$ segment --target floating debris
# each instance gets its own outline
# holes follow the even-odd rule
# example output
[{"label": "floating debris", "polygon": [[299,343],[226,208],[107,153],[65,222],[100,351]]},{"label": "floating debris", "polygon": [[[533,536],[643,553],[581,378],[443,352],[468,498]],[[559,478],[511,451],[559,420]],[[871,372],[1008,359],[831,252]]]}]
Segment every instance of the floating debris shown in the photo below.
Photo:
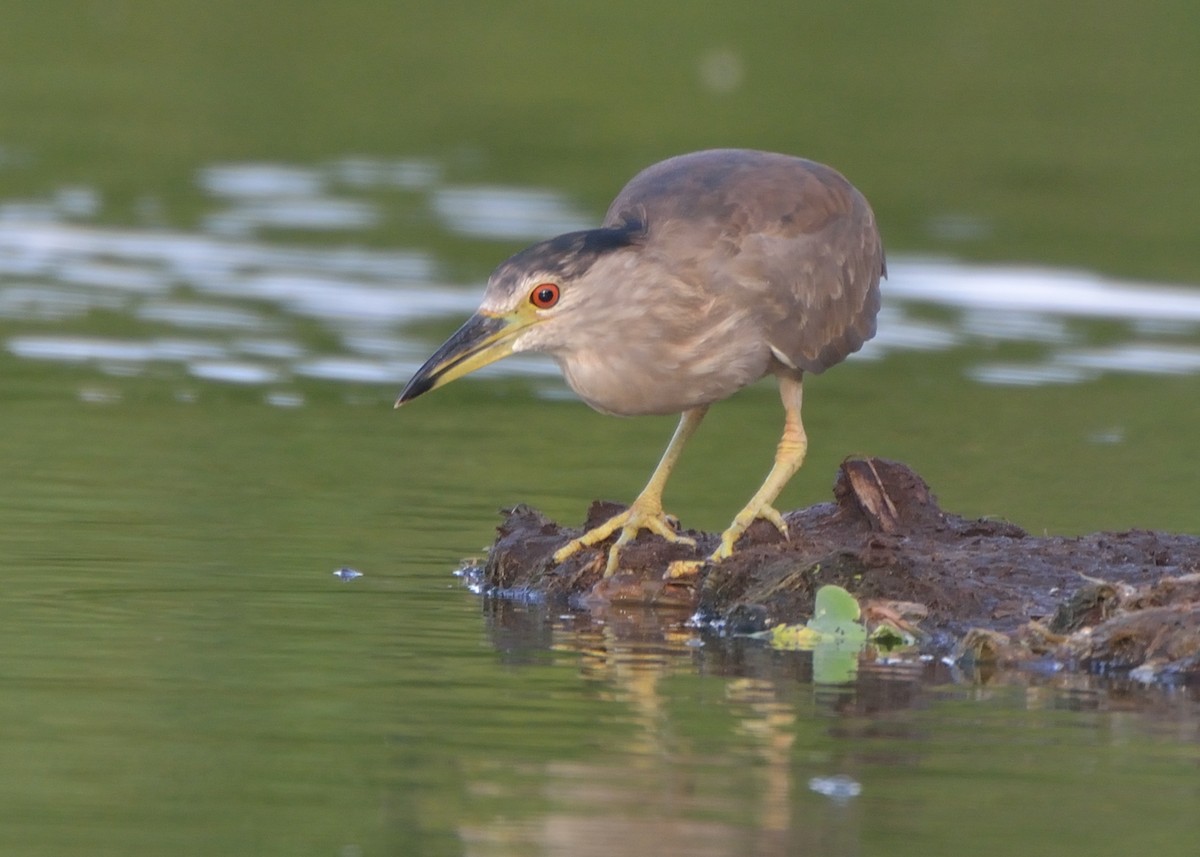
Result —
[{"label": "floating debris", "polygon": [[460,578],[467,589],[475,595],[482,595],[488,592],[484,577],[484,560],[477,557],[471,557],[462,560],[458,568],[453,572],[454,576]]},{"label": "floating debris", "polygon": [[788,650],[812,650],[821,645],[840,647],[853,651],[860,649],[867,639],[866,629],[859,623],[861,609],[855,598],[844,588],[834,585],[824,585],[816,591],[813,617],[804,624],[784,624],[748,636],[767,640],[773,648]]},{"label": "floating debris", "polygon": [[363,576],[363,573],[355,569],[348,567],[342,567],[332,572],[333,575],[343,582],[348,582],[354,580]]},{"label": "floating debris", "polygon": [[860,795],[862,791],[862,785],[851,777],[839,774],[826,777],[814,777],[809,780],[808,785],[810,790],[830,798],[836,802],[844,803]]}]

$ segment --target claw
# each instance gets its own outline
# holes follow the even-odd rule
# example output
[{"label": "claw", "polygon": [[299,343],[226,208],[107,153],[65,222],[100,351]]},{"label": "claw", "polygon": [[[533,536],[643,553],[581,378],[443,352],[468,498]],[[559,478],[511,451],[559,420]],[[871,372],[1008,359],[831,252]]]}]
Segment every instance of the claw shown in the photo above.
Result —
[{"label": "claw", "polygon": [[609,550],[604,576],[609,577],[617,571],[620,549],[634,539],[640,531],[647,530],[663,538],[669,542],[694,545],[695,541],[676,532],[672,525],[672,519],[659,509],[645,508],[636,502],[629,508],[563,546],[553,555],[554,562],[560,564],[584,547],[591,547],[602,542],[615,532],[620,531],[618,538]]},{"label": "claw", "polygon": [[710,561],[717,562],[728,558],[732,555],[735,544],[754,521],[760,518],[770,522],[776,527],[786,540],[791,540],[787,524],[780,513],[772,505],[766,504],[759,509],[752,511],[749,507],[737,516],[729,528],[722,533],[720,544],[710,557]]},{"label": "claw", "polygon": [[610,548],[604,576],[609,578],[617,569],[620,548],[632,540],[640,530],[649,530],[670,542],[694,545],[694,540],[676,533],[677,520],[664,513],[661,500],[664,485],[685,443],[698,426],[708,407],[700,406],[684,412],[668,446],[645,488],[628,509],[566,544],[554,554],[553,560],[559,565],[582,548],[596,545],[608,538],[619,529],[620,534],[614,545]]}]

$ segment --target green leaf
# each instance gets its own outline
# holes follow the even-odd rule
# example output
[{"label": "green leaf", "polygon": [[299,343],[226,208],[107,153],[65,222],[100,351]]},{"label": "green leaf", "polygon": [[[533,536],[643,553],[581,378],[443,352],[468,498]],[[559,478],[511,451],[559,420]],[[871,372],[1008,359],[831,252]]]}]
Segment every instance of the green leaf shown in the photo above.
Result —
[{"label": "green leaf", "polygon": [[852,680],[857,666],[857,657],[866,641],[866,629],[857,621],[861,615],[861,609],[852,595],[841,587],[826,584],[816,592],[813,617],[805,625],[780,625],[758,636],[765,638],[773,648],[787,650],[810,650],[814,652],[814,678],[819,683],[841,683]]},{"label": "green leaf", "polygon": [[855,625],[861,630],[862,626],[857,624],[861,614],[861,609],[855,598],[843,588],[833,585],[826,585],[818,589],[815,597],[814,614],[807,624],[810,628],[825,633],[846,633],[851,625]]}]

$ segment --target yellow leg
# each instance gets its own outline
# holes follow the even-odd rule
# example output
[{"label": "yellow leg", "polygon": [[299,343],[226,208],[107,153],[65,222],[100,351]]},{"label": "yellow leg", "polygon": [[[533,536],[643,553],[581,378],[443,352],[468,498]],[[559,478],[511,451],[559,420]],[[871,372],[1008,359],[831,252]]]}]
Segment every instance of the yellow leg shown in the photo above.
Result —
[{"label": "yellow leg", "polygon": [[593,546],[605,540],[619,529],[620,535],[610,550],[605,571],[605,578],[616,572],[620,548],[633,539],[640,530],[649,530],[672,542],[693,543],[691,539],[678,535],[669,522],[662,508],[662,494],[668,478],[678,459],[684,445],[699,425],[708,409],[704,406],[685,411],[660,461],[647,484],[628,509],[570,542],[555,553],[554,562],[561,563],[582,548]]},{"label": "yellow leg", "polygon": [[786,525],[778,511],[771,506],[786,484],[802,465],[807,449],[807,438],[801,421],[802,380],[780,376],[780,392],[785,412],[785,427],[778,445],[773,466],[763,484],[722,535],[720,544],[709,559],[719,561],[732,555],[734,544],[756,519],[763,518],[771,522],[787,537],[788,533]]}]

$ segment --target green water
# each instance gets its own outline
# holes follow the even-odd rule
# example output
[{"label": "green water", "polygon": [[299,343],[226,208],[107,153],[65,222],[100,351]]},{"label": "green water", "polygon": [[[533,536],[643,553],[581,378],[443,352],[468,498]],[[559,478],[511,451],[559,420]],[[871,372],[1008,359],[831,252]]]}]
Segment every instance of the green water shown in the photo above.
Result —
[{"label": "green water", "polygon": [[[613,420],[590,412],[539,371],[452,385],[395,413],[390,404],[412,366],[455,326],[465,310],[370,316],[338,298],[363,282],[385,297],[394,278],[413,298],[476,294],[489,267],[526,239],[469,233],[436,213],[440,189],[488,185],[557,191],[578,215],[594,220],[625,177],[658,157],[712,145],[747,145],[806,154],[838,165],[873,199],[901,284],[922,253],[989,262],[1062,264],[1143,281],[1200,282],[1196,253],[1200,61],[1189,4],[910,4],[202,3],[11,1],[0,16],[0,854],[465,854],[1192,854],[1200,837],[1200,710],[1195,692],[1068,677],[1004,675],[972,682],[942,666],[866,673],[853,688],[814,687],[807,656],[696,635],[676,616],[613,612],[596,618],[478,600],[450,572],[490,542],[499,508],[523,501],[573,523],[593,497],[631,498],[672,432],[672,419]],[[1060,337],[973,335],[968,312],[916,301],[890,324],[930,323],[956,336],[946,347],[895,348],[839,367],[805,388],[810,458],[781,505],[825,501],[838,461],[855,452],[903,459],[924,475],[946,508],[1058,534],[1140,526],[1195,533],[1200,370],[1151,367],[1032,386],[979,384],[977,366],[1069,359],[1148,341],[1187,361],[1200,343],[1200,324],[1069,316]],[[782,416],[774,391],[763,385],[713,409],[669,485],[666,504],[690,526],[722,527],[764,475]],[[321,188],[253,196],[317,214],[328,201],[353,203],[335,224],[264,223],[245,197],[212,191],[211,170],[252,162]],[[365,361],[341,382],[306,367],[323,360]],[[861,787],[858,796],[828,797],[820,784],[839,774]],[[364,574],[345,584],[331,574],[343,566]],[[146,250],[184,238],[212,243]]]}]

